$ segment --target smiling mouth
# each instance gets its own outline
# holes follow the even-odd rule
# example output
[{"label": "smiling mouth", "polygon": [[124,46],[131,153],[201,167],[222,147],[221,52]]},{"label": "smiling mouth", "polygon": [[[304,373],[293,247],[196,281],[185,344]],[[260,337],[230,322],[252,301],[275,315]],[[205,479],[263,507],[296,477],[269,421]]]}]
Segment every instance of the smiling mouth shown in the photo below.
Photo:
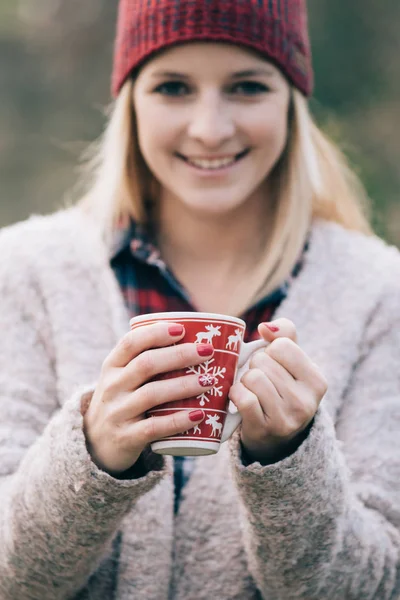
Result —
[{"label": "smiling mouth", "polygon": [[216,159],[191,159],[182,155],[178,154],[176,155],[187,163],[195,167],[206,170],[216,170],[228,167],[238,162],[238,161],[249,153],[250,149],[247,149],[230,158]]}]

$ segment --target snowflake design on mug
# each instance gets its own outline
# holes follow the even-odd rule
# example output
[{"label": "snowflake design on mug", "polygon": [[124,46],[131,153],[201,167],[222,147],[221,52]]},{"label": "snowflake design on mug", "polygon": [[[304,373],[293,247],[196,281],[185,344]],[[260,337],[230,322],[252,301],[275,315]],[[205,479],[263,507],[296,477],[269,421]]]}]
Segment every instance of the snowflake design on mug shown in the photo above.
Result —
[{"label": "snowflake design on mug", "polygon": [[199,401],[200,406],[205,406],[206,402],[210,402],[209,396],[219,397],[223,397],[223,385],[219,385],[219,380],[225,378],[226,368],[211,364],[216,360],[213,358],[199,365],[190,367],[186,372],[188,374],[195,374],[203,377],[204,381],[208,381],[210,386],[215,382],[212,388],[208,391],[201,394],[196,397]]}]

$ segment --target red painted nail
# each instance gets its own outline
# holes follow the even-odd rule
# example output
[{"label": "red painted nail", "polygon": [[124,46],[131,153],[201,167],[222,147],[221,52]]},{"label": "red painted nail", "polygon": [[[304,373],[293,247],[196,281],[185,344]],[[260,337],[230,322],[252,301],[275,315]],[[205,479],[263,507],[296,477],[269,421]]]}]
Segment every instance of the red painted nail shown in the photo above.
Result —
[{"label": "red painted nail", "polygon": [[213,354],[214,350],[213,346],[210,344],[198,344],[197,347],[197,351],[199,355],[203,357],[210,356]]},{"label": "red painted nail", "polygon": [[205,416],[204,412],[201,410],[196,410],[189,413],[189,418],[192,422],[201,421]]},{"label": "red painted nail", "polygon": [[171,325],[168,329],[169,334],[174,337],[175,337],[179,336],[183,334],[184,329],[183,325]]},{"label": "red painted nail", "polygon": [[199,383],[202,387],[209,387],[214,386],[217,382],[217,378],[211,375],[206,375],[202,374],[204,375],[200,375],[198,379]]},{"label": "red painted nail", "polygon": [[279,327],[272,325],[269,323],[261,323],[264,325],[272,332],[276,333],[277,332],[280,330]]}]

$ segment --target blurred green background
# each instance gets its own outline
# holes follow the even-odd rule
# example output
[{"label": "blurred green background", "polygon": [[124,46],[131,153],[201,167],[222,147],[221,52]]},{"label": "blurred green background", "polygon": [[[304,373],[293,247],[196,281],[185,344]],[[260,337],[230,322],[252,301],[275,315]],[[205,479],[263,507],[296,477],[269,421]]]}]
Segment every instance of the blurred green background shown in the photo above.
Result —
[{"label": "blurred green background", "polygon": [[[104,124],[104,109],[110,100],[109,83],[117,2],[108,0],[0,0],[0,227],[24,218],[30,214],[49,212],[63,203],[75,181],[80,153],[101,131]],[[362,179],[373,202],[374,225],[376,232],[400,247],[400,204],[398,198],[400,175],[400,7],[399,0],[386,0],[385,4],[374,0],[309,0],[308,4],[316,81],[316,87],[311,106],[318,122],[344,149]]]}]

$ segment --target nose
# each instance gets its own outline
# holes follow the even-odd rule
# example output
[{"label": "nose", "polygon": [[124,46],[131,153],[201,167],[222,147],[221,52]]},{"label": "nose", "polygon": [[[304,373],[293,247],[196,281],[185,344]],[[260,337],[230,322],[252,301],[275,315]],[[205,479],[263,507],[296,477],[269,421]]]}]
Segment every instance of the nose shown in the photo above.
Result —
[{"label": "nose", "polygon": [[203,98],[199,99],[191,114],[190,121],[188,128],[188,136],[200,142],[205,146],[211,148],[218,148],[227,140],[233,137],[235,130],[235,125],[228,106],[220,96],[216,94],[206,94]]}]

